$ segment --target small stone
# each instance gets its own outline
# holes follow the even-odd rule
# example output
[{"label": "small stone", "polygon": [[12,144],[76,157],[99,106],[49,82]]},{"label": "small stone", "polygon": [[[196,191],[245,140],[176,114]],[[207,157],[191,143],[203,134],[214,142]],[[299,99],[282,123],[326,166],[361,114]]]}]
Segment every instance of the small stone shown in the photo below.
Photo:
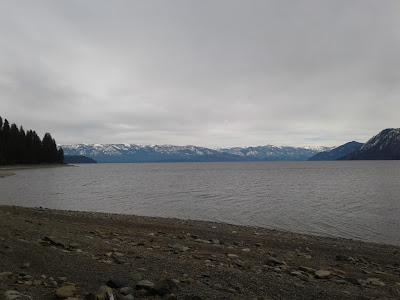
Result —
[{"label": "small stone", "polygon": [[111,279],[107,281],[106,285],[112,288],[116,288],[117,289],[121,288],[126,287],[128,286],[128,282],[124,280],[120,279]]},{"label": "small stone", "polygon": [[168,279],[166,279],[157,283],[154,287],[154,289],[158,295],[163,296],[170,294],[177,291],[178,287],[176,283],[172,280]]},{"label": "small stone", "polygon": [[351,283],[355,285],[362,285],[362,284],[361,280],[350,277],[346,277],[348,278],[343,279],[350,283]]},{"label": "small stone", "polygon": [[22,267],[22,268],[26,269],[24,268],[29,268],[31,264],[29,263],[31,262],[27,262],[23,264]]},{"label": "small stone", "polygon": [[317,270],[316,272],[315,270],[315,274],[314,272],[316,278],[321,279],[329,279],[327,278],[331,277],[332,273],[330,271],[324,270]]},{"label": "small stone", "polygon": [[33,280],[33,284],[34,286],[38,286],[42,284],[42,280]]},{"label": "small stone", "polygon": [[14,274],[11,272],[1,272],[0,274],[0,278],[7,278],[12,276]]},{"label": "small stone", "polygon": [[243,248],[242,251],[245,252],[250,252],[251,251],[250,248]]},{"label": "small stone", "polygon": [[[114,300],[115,298],[113,292],[113,291],[110,287],[106,286],[101,286],[98,291],[97,290],[95,297],[92,299],[97,300]],[[90,299],[91,300],[89,297],[88,300]]]},{"label": "small stone", "polygon": [[205,244],[209,244],[212,243],[208,240],[201,239],[197,238],[196,240],[195,238],[195,242],[203,243]]},{"label": "small stone", "polygon": [[346,280],[342,279],[339,279],[335,280],[336,283],[341,284],[345,284],[348,282]]},{"label": "small stone", "polygon": [[130,276],[131,279],[135,282],[139,281],[143,279],[143,275],[140,273],[132,273]]},{"label": "small stone", "polygon": [[190,248],[186,246],[179,244],[173,244],[175,245],[171,245],[170,248],[172,248],[181,252],[185,252],[189,250]]},{"label": "small stone", "polygon": [[131,294],[127,294],[129,295],[120,295],[118,296],[118,300],[133,300],[135,299],[133,295]]},{"label": "small stone", "polygon": [[70,243],[68,248],[73,249],[75,249],[79,247],[79,244],[77,243]]},{"label": "small stone", "polygon": [[65,299],[69,297],[73,297],[77,292],[77,287],[76,289],[75,285],[66,285],[62,287],[61,287],[56,290],[56,296],[61,299]]},{"label": "small stone", "polygon": [[378,286],[385,286],[386,284],[379,279],[377,278],[367,278],[366,283],[371,285]]},{"label": "small stone", "polygon": [[299,269],[300,270],[302,271],[310,274],[314,274],[316,270],[312,268],[304,266],[300,266]]},{"label": "small stone", "polygon": [[277,258],[270,256],[268,256],[266,260],[266,264],[272,266],[281,265],[285,265],[287,264],[283,261],[277,259]]},{"label": "small stone", "polygon": [[148,280],[141,280],[136,283],[136,288],[139,289],[151,290],[154,288],[155,284],[152,282]]},{"label": "small stone", "polygon": [[201,300],[203,299],[199,296],[195,295],[187,295],[189,296],[185,296],[184,300]]},{"label": "small stone", "polygon": [[121,294],[126,295],[130,294],[131,292],[132,294],[133,289],[130,287],[126,286],[126,287],[119,288],[121,289],[119,290]]},{"label": "small stone", "polygon": [[351,256],[340,255],[336,255],[335,259],[338,261],[347,262],[353,262],[355,261],[354,258],[350,257]]},{"label": "small stone", "polygon": [[15,290],[9,290],[4,293],[4,299],[7,300],[32,300],[32,297],[25,295]]},{"label": "small stone", "polygon": [[226,255],[230,258],[238,258],[239,256],[238,255],[229,253],[229,254]]}]

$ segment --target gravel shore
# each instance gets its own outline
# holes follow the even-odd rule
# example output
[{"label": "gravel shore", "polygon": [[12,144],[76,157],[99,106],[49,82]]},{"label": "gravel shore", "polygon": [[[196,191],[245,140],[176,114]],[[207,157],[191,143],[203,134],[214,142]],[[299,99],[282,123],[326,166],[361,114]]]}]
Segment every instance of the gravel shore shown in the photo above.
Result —
[{"label": "gravel shore", "polygon": [[5,206],[0,206],[0,299],[118,299],[306,299],[400,299],[400,247],[339,239],[311,236],[265,229],[198,221],[93,213],[63,211]]}]

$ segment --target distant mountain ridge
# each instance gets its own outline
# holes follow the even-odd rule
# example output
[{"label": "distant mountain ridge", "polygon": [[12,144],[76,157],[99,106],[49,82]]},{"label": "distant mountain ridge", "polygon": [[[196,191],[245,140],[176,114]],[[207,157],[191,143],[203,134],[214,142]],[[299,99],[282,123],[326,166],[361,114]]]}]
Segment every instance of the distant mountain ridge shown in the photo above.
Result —
[{"label": "distant mountain ridge", "polygon": [[328,161],[337,160],[342,158],[354,152],[359,150],[363,145],[363,143],[355,142],[357,141],[352,141],[328,151],[320,152],[308,159],[310,161]]},{"label": "distant mountain ridge", "polygon": [[147,162],[212,162],[235,161],[299,161],[310,160],[314,161],[333,160],[400,160],[400,129],[390,128],[382,131],[364,144],[355,141],[349,142],[338,147],[304,147],[276,146],[272,145],[249,147],[234,147],[215,149],[190,145],[186,146],[166,145],[109,144],[86,144],[62,145],[65,155],[79,156],[86,156],[99,162],[106,163]]},{"label": "distant mountain ridge", "polygon": [[382,131],[378,134],[373,137],[362,146],[359,150],[354,152],[347,155],[342,158],[344,160],[400,160],[400,128],[390,128]]},{"label": "distant mountain ridge", "polygon": [[271,145],[252,147],[237,147],[217,149],[212,149],[204,147],[192,146],[156,145],[118,144],[78,144],[74,145],[62,145],[65,155],[81,155],[92,158],[98,162],[109,163],[138,162],[195,162],[240,161],[271,161],[284,160],[289,161],[306,160],[319,152],[331,149],[327,147],[303,147],[275,146]]}]

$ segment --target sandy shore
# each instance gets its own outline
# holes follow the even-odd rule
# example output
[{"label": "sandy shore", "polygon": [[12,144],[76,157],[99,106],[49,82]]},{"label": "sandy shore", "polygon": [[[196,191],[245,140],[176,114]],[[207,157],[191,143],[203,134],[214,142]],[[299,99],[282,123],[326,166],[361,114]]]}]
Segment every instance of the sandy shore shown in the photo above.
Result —
[{"label": "sandy shore", "polygon": [[33,165],[4,165],[0,166],[0,178],[2,178],[15,175],[15,171],[21,170],[32,169],[52,168],[67,167],[74,167],[74,165],[70,164],[39,164],[41,165],[35,164],[31,164]]},{"label": "sandy shore", "polygon": [[[109,299],[129,299],[400,299],[400,247],[311,236],[250,227],[245,227],[207,222],[145,217],[35,209],[6,206],[0,206],[0,297],[6,293],[5,299],[15,292],[36,299],[55,299],[69,296],[73,299],[96,299],[96,292],[99,300],[109,292]],[[107,284],[112,288],[101,287]]]},{"label": "sandy shore", "polygon": [[15,175],[15,173],[9,171],[3,170],[0,169],[0,178],[2,178]]}]

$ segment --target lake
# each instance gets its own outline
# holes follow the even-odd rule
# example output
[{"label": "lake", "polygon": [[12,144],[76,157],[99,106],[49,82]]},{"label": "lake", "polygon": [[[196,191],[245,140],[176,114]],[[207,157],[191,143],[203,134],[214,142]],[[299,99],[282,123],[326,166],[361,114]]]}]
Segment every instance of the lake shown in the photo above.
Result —
[{"label": "lake", "polygon": [[153,216],[172,217],[215,221],[243,225],[251,225],[328,236],[342,237],[376,242],[400,245],[400,161],[347,161],[345,162],[262,162],[218,163],[163,163],[133,164],[100,164],[53,168],[17,170],[15,176],[0,178],[0,204],[73,210],[107,212]]}]

